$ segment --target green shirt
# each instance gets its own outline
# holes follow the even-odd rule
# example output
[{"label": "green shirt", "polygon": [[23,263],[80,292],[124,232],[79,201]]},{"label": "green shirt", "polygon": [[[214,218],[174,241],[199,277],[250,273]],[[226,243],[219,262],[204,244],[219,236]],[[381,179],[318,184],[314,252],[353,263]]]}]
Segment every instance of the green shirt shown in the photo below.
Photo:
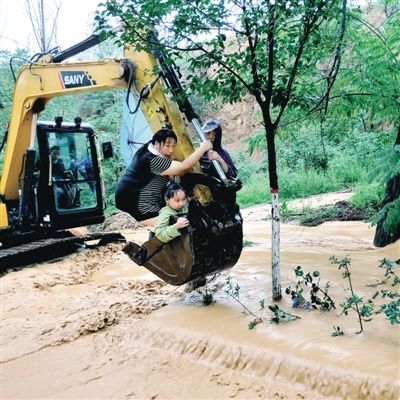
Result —
[{"label": "green shirt", "polygon": [[161,242],[166,243],[175,238],[181,235],[180,231],[176,228],[175,224],[170,225],[170,216],[189,212],[188,211],[188,206],[186,205],[180,210],[175,210],[168,206],[162,208],[159,213],[158,220],[159,218],[158,224],[155,230],[155,235]]}]

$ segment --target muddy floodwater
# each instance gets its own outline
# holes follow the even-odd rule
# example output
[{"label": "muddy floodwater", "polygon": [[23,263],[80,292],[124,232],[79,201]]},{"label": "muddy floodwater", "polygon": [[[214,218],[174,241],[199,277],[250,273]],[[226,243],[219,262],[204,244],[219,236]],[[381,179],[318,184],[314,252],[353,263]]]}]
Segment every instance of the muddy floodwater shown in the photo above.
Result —
[{"label": "muddy floodwater", "polygon": [[[281,267],[282,299],[278,304],[281,309],[301,317],[293,322],[275,324],[267,322],[274,316],[268,308],[271,303],[271,264],[270,221],[264,220],[266,210],[261,207],[243,211],[245,246],[238,264],[209,282],[207,288],[216,302],[208,307],[203,305],[204,287],[187,293],[183,287],[167,285],[149,272],[131,262],[121,250],[121,243],[82,252],[6,274],[1,279],[1,399],[317,399],[400,399],[400,331],[398,325],[391,325],[380,313],[364,324],[364,332],[357,334],[360,327],[356,314],[351,310],[348,316],[341,315],[341,304],[349,294],[348,283],[329,259],[333,255],[339,258],[349,257],[354,292],[365,300],[372,299],[377,308],[382,302],[381,296],[374,296],[383,289],[394,290],[389,281],[383,284],[385,270],[377,266],[384,257],[393,260],[400,258],[400,241],[381,249],[372,245],[374,230],[362,222],[331,222],[308,228],[293,224],[281,224]],[[299,264],[305,272],[320,271],[320,287],[329,282],[329,293],[337,308],[328,312],[293,308],[290,296],[285,294],[285,287],[297,285],[294,270]],[[247,326],[254,318],[236,301],[226,294],[228,274],[238,288],[240,301],[264,321],[251,330]],[[122,232],[128,239],[142,241],[148,237],[148,230],[143,229]],[[340,327],[344,335],[332,338],[333,327]],[[260,310],[260,301],[265,302],[264,310]]]}]

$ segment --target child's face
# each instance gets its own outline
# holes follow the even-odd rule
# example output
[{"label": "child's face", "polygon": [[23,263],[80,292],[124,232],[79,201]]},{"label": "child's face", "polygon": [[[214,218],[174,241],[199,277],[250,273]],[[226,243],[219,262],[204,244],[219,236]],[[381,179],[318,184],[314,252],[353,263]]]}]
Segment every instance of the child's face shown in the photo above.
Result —
[{"label": "child's face", "polygon": [[180,190],[175,193],[174,192],[174,196],[168,199],[166,199],[166,204],[170,207],[175,210],[181,210],[184,206],[186,203],[186,196],[184,192]]}]

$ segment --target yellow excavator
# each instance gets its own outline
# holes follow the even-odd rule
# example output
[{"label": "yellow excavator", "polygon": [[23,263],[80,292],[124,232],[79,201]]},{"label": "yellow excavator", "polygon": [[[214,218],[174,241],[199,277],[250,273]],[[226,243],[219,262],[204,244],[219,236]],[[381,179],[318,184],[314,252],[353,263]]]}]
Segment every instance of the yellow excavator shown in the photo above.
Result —
[{"label": "yellow excavator", "polygon": [[[54,97],[121,88],[137,102],[132,113],[140,112],[153,134],[164,126],[173,129],[179,139],[174,158],[181,161],[194,151],[187,124],[204,140],[199,119],[183,90],[176,72],[160,52],[144,52],[125,46],[123,58],[91,61],[64,61],[101,42],[98,34],[93,36],[64,51],[39,55],[21,67],[16,77],[12,105],[0,182],[0,266],[2,270],[66,254],[89,240],[99,239],[101,244],[124,239],[120,233],[104,232],[75,236],[70,233],[69,228],[98,224],[104,221],[104,184],[102,178],[101,159],[113,156],[112,142],[101,143],[102,157],[99,153],[94,129],[78,117],[72,122],[65,122],[62,117],[55,116],[54,121],[39,121],[39,115]],[[196,172],[185,175],[181,181],[189,196],[189,214],[190,228],[187,233],[167,244],[159,243],[155,237],[143,244],[128,243],[124,250],[134,262],[145,267],[170,284],[179,285],[208,275],[217,273],[236,264],[242,249],[242,219],[236,201],[236,191],[242,187],[239,180],[227,179],[219,163],[214,162],[219,178]]]}]

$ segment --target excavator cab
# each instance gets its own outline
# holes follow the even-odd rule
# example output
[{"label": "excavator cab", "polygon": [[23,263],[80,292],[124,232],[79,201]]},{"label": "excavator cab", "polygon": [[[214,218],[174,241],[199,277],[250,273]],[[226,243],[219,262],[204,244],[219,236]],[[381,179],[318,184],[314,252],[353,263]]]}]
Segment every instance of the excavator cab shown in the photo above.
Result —
[{"label": "excavator cab", "polygon": [[[110,242],[126,240],[119,232],[87,232],[76,236],[68,228],[85,226],[104,222],[103,187],[94,131],[90,125],[81,123],[80,118],[76,118],[74,123],[63,123],[62,118],[57,117],[55,122],[37,121],[34,126],[35,139],[20,159],[15,159],[14,164],[18,166],[22,160],[22,165],[18,179],[18,199],[0,199],[0,206],[7,206],[6,215],[7,226],[0,228],[0,270],[22,266],[69,254],[85,246],[86,242],[92,241],[92,245],[104,245]],[[103,158],[106,152],[112,156],[111,143],[103,147]]]},{"label": "excavator cab", "polygon": [[[79,117],[75,118],[75,122],[64,123],[61,117],[56,117],[54,122],[48,121],[37,121],[35,125],[35,140],[23,155],[18,181],[18,199],[2,199],[7,209],[6,219],[9,225],[0,229],[0,267],[24,265],[31,260],[46,259],[46,254],[55,256],[73,251],[86,240],[92,240],[89,233],[76,238],[68,229],[100,223],[104,221],[103,187],[100,167],[98,159],[95,133],[89,124],[81,122]],[[108,235],[91,235],[104,242],[122,239],[120,235]],[[15,166],[20,163],[16,159]]]},{"label": "excavator cab", "polygon": [[33,169],[33,188],[30,217],[42,225],[46,225],[52,229],[62,229],[85,225],[100,223],[104,220],[103,210],[102,189],[94,131],[89,124],[81,124],[80,118],[75,119],[75,123],[63,123],[61,118],[57,117],[55,122],[37,122],[37,145],[38,149]]},{"label": "excavator cab", "polygon": [[[243,221],[238,207],[236,203],[236,191],[241,188],[240,180],[231,180],[224,182],[215,177],[200,173],[192,173],[184,176],[181,183],[189,197],[189,210],[187,216],[190,224],[188,228],[183,231],[181,236],[176,238],[169,242],[163,243],[152,234],[150,239],[141,245],[134,242],[128,242],[123,251],[138,265],[143,266],[166,282],[176,286],[204,277],[217,274],[236,265],[242,250],[243,236],[242,225]],[[206,204],[202,204],[196,197],[196,189],[200,187],[207,187],[211,194],[211,200]]]}]

